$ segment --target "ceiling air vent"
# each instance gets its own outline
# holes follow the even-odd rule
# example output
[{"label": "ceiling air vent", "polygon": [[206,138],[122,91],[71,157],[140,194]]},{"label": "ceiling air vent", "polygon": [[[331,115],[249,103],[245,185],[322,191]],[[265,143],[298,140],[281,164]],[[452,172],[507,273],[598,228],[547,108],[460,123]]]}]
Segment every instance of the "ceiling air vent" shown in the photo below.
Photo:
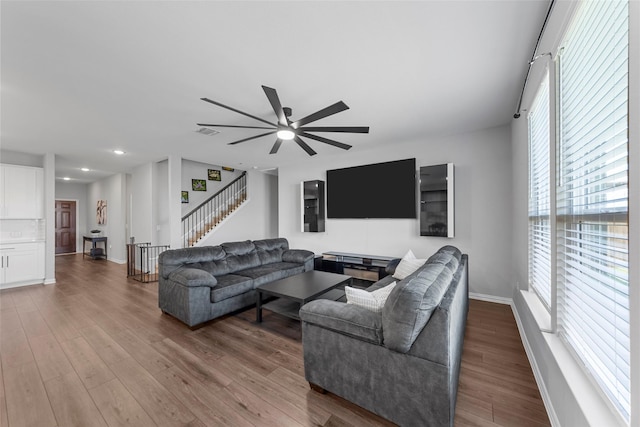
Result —
[{"label": "ceiling air vent", "polygon": [[196,131],[195,132],[210,136],[213,136],[219,133],[220,132],[213,129],[202,127]]}]

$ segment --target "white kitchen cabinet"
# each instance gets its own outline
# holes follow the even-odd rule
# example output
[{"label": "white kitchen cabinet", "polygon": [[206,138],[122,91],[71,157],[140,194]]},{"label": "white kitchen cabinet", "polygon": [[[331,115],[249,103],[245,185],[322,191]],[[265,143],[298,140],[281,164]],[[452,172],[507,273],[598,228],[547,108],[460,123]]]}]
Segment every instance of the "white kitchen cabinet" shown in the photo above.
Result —
[{"label": "white kitchen cabinet", "polygon": [[0,167],[0,218],[5,219],[38,219],[43,218],[44,214],[43,205],[43,189],[44,185],[42,168],[3,164]]},{"label": "white kitchen cabinet", "polygon": [[31,242],[29,243],[22,243],[4,244],[0,245],[0,288],[8,288],[12,287],[32,284],[43,283],[45,274],[44,261],[45,246],[43,242]]}]

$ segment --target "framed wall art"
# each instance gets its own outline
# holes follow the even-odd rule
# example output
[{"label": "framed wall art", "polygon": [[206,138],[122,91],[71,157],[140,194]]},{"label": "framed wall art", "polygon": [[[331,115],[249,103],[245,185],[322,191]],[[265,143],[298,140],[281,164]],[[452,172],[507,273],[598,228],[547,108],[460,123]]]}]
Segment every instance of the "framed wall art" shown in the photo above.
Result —
[{"label": "framed wall art", "polygon": [[206,180],[202,179],[192,179],[192,190],[195,191],[206,191]]},{"label": "framed wall art", "polygon": [[188,191],[181,191],[181,202],[184,203],[189,203],[189,195]]},{"label": "framed wall art", "polygon": [[97,202],[96,215],[96,221],[98,225],[102,225],[106,224],[107,210],[107,201],[105,200],[98,200]]},{"label": "framed wall art", "polygon": [[208,169],[208,180],[217,181],[221,181],[221,172],[220,170],[212,169]]}]

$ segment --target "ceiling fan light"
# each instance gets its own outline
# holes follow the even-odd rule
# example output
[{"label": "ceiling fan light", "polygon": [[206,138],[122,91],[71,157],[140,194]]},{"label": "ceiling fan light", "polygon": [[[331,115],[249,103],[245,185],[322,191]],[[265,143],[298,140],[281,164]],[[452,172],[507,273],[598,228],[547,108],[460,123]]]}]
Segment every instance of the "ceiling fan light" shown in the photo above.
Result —
[{"label": "ceiling fan light", "polygon": [[282,129],[277,132],[277,137],[282,140],[291,140],[295,137],[295,133],[292,131],[288,129]]}]

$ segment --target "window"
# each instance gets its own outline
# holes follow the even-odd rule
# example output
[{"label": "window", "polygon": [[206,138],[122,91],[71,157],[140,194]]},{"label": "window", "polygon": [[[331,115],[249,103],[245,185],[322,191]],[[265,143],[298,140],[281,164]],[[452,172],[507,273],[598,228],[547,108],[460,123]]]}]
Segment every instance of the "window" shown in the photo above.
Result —
[{"label": "window", "polygon": [[564,39],[559,61],[558,79],[557,204],[557,302],[558,332],[628,422],[630,409],[629,296],[628,265],[628,209],[627,205],[628,179],[628,6],[627,1],[584,1],[577,10],[575,18]]},{"label": "window", "polygon": [[535,98],[533,105],[528,116],[529,146],[529,271],[529,285],[539,296],[549,310],[551,304],[551,235],[550,212],[551,189],[550,182],[550,138],[549,117],[550,113],[549,104],[549,76],[547,72]]}]

